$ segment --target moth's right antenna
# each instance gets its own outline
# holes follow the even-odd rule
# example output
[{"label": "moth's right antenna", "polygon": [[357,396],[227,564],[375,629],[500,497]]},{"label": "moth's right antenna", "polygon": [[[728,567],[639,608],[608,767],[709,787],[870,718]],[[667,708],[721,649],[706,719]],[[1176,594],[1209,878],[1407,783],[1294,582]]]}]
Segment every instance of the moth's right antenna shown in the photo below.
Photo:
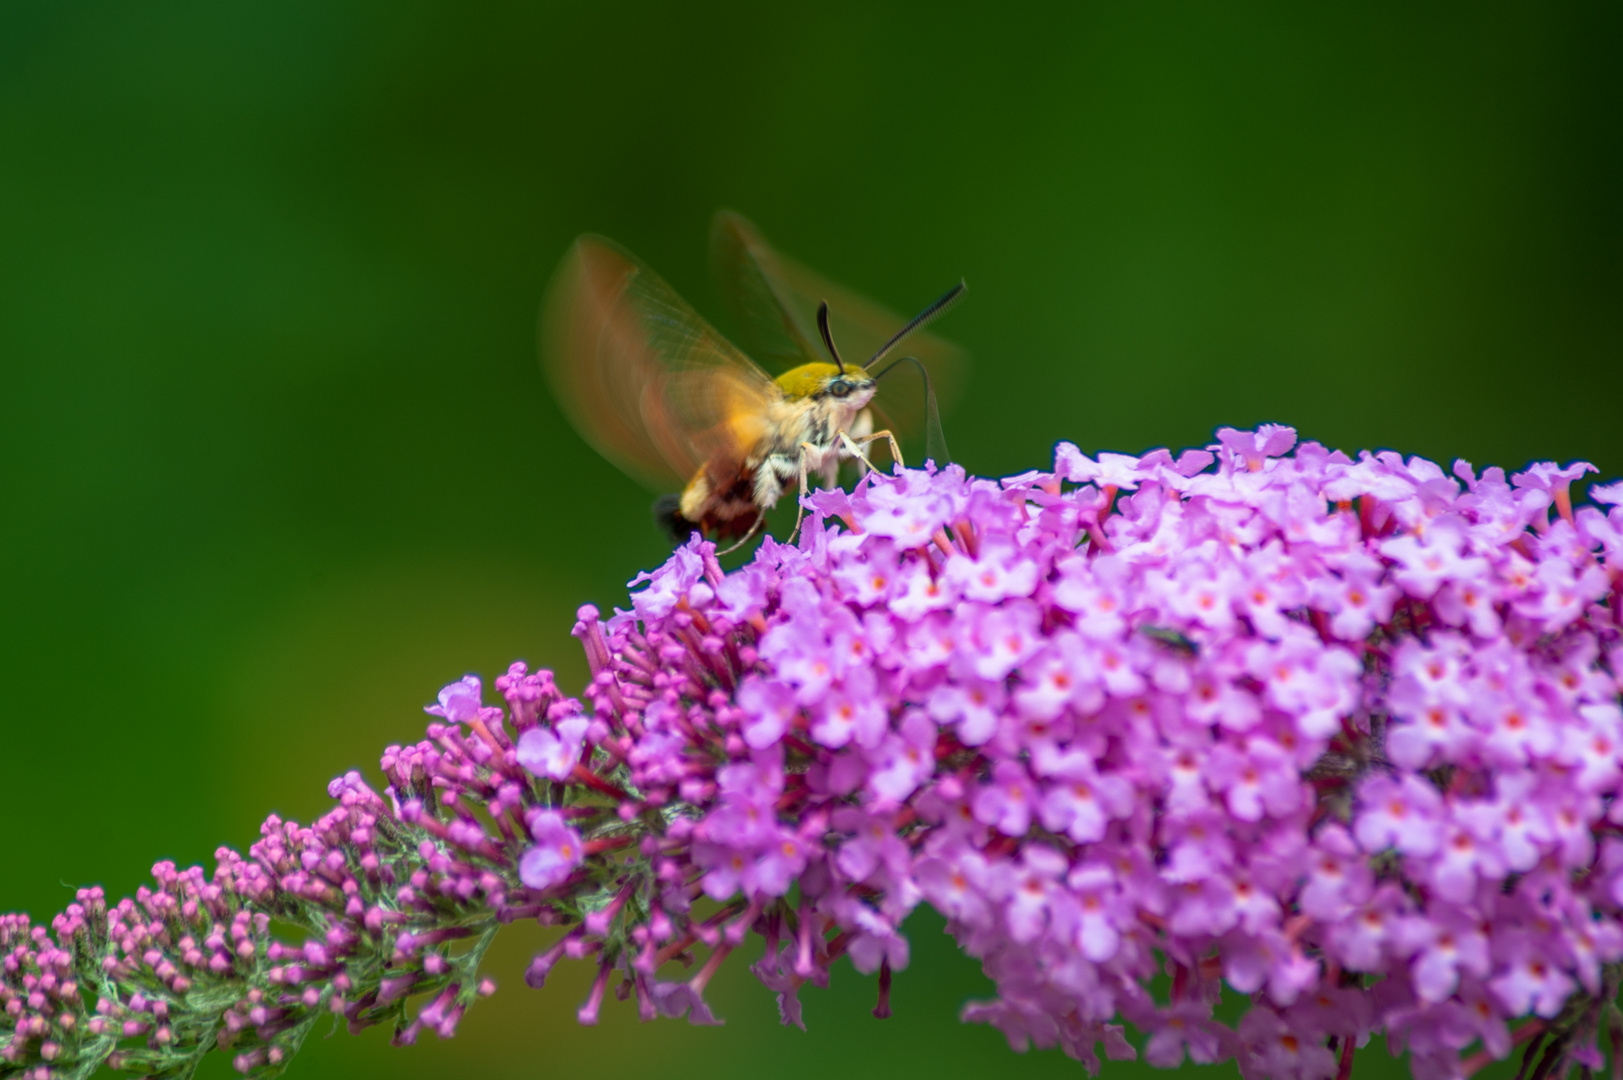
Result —
[{"label": "moth's right antenna", "polygon": [[967,293],[967,285],[963,280],[918,314],[879,349],[865,366],[870,367],[881,359],[900,342],[912,333],[920,329],[947,311]]}]

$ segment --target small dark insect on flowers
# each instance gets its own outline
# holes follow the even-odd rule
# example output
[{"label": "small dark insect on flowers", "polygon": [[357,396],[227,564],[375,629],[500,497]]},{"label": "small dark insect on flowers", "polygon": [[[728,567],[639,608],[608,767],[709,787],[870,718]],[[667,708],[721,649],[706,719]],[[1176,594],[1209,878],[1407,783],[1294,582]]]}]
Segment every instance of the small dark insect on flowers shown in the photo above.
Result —
[{"label": "small dark insect on flowers", "polygon": [[[681,542],[695,530],[716,538],[739,538],[729,551],[744,545],[761,527],[767,512],[793,483],[805,495],[812,475],[833,487],[842,461],[856,461],[872,472],[871,444],[884,443],[895,463],[903,463],[899,438],[923,431],[926,457],[944,466],[949,459],[940,427],[937,391],[949,389],[964,361],[959,350],[923,330],[966,294],[961,281],[908,322],[776,253],[748,220],[723,210],[712,223],[712,254],[719,281],[756,356],[783,371],[774,377],[705,322],[670,286],[626,250],[601,236],[579,237],[554,276],[540,319],[540,351],[558,399],[581,434],[612,462],[655,488],[682,488],[655,501],[655,517]],[[924,393],[881,393],[880,379],[904,363],[918,370]],[[862,365],[844,359],[835,338],[852,354],[869,356]],[[911,351],[883,363],[905,339]]]},{"label": "small dark insect on flowers", "polygon": [[1173,628],[1156,626],[1141,626],[1140,632],[1156,641],[1190,657],[1198,656],[1199,645],[1183,633]]}]

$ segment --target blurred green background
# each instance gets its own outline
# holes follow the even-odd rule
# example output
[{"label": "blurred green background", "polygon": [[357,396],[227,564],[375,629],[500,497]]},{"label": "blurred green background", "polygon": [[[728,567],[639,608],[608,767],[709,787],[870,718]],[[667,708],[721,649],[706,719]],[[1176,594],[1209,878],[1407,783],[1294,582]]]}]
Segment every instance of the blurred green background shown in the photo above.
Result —
[{"label": "blurred green background", "polygon": [[[705,240],[716,207],[744,210],[785,252],[908,312],[963,275],[974,291],[942,330],[974,354],[974,383],[946,427],[959,461],[990,475],[1045,465],[1056,439],[1121,451],[1205,443],[1214,427],[1280,420],[1323,442],[1519,466],[1532,457],[1594,460],[1607,478],[1622,473],[1623,106],[1618,5],[989,6],[335,3],[331,0],[123,4],[9,0],[0,11],[0,683],[8,689],[0,726],[0,907],[49,916],[86,881],[129,892],[157,857],[204,861],[219,843],[247,844],[267,810],[308,818],[323,806],[326,778],[420,732],[423,705],[444,681],[526,657],[578,686],[584,667],[567,630],[579,602],[610,604],[663,552],[642,491],[595,456],[559,418],[534,360],[534,316],[543,284],[571,237],[586,229],[617,237],[713,314]],[[1076,1075],[1058,1052],[1013,1058],[993,1030],[956,1024],[957,1006],[985,984],[922,915],[892,1021],[871,1020],[872,984],[844,967],[833,991],[808,994],[809,1035],[777,1028],[771,1000],[734,964],[715,991],[725,1030],[637,1024],[624,1006],[593,1031],[574,1026],[583,971],[536,994],[523,988],[524,930],[493,961],[504,992],[472,1012],[455,1044],[391,1050],[382,1034],[314,1042],[293,1076],[745,1076]]]}]

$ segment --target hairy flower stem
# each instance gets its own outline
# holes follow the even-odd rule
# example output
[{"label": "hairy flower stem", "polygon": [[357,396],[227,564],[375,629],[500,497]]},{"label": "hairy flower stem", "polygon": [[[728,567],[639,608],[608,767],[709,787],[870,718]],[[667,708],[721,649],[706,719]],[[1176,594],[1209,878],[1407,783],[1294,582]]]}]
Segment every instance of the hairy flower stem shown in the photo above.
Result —
[{"label": "hairy flower stem", "polygon": [[[18,915],[0,923],[0,950],[6,965],[0,1000],[8,1007],[0,1034],[0,1076],[88,1077],[104,1064],[136,1074],[189,1077],[207,1051],[228,1048],[239,1071],[267,1077],[279,1073],[323,1017],[346,1020],[351,1030],[392,1021],[397,1042],[411,1042],[426,1023],[448,1036],[463,1008],[494,986],[478,976],[479,964],[508,912],[502,889],[466,900],[447,891],[433,864],[444,859],[432,828],[409,824],[353,774],[332,785],[342,804],[308,829],[270,818],[248,859],[222,848],[213,878],[163,862],[154,867],[155,885],[109,908],[100,888],[82,889],[49,933]],[[508,859],[488,859],[481,872],[515,879]],[[411,1018],[411,1003],[429,1002]]]}]

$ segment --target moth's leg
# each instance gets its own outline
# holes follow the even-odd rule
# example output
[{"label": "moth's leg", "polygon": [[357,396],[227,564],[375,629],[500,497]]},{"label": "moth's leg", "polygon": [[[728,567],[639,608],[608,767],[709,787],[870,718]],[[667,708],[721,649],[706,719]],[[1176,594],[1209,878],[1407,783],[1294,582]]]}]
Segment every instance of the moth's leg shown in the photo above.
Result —
[{"label": "moth's leg", "polygon": [[839,436],[848,453],[862,461],[871,473],[878,471],[861,451],[858,444],[867,445],[880,439],[887,439],[895,464],[905,466],[897,441],[889,429],[866,435],[854,440],[849,435],[842,431]]},{"label": "moth's leg", "polygon": [[859,447],[844,430],[836,434],[845,455],[861,462],[870,473],[877,471]]},{"label": "moth's leg", "polygon": [[803,501],[809,490],[808,477],[811,453],[817,452],[817,448],[803,441],[799,459],[798,478],[797,518],[793,529],[786,542],[791,545],[795,543],[803,519],[804,511]]},{"label": "moth's leg", "polygon": [[901,449],[896,444],[896,436],[885,430],[877,432],[873,428],[873,409],[863,409],[862,413],[857,414],[857,421],[846,429],[846,433],[860,447],[867,447],[868,443],[876,442],[884,437],[891,445],[891,460],[906,467],[906,461],[902,461]]},{"label": "moth's leg", "polygon": [[[860,446],[865,437],[874,430],[873,410],[865,408],[857,414],[850,426],[844,430],[844,434],[851,436]],[[846,460],[862,460],[862,455],[853,455],[848,446],[836,437],[837,456]],[[860,477],[862,467],[872,471],[871,462],[865,460],[859,470]]]},{"label": "moth's leg", "polygon": [[[859,435],[856,442],[865,447],[871,442],[877,442],[882,439],[891,444],[891,460],[903,468],[907,468],[907,462],[902,460],[902,448],[896,445],[896,437],[887,429],[882,432],[875,432],[871,435]],[[872,463],[868,468],[873,469]]]},{"label": "moth's leg", "polygon": [[759,511],[755,520],[748,532],[734,544],[724,550],[716,552],[718,557],[731,554],[749,542],[761,528],[764,522],[765,509]]}]

